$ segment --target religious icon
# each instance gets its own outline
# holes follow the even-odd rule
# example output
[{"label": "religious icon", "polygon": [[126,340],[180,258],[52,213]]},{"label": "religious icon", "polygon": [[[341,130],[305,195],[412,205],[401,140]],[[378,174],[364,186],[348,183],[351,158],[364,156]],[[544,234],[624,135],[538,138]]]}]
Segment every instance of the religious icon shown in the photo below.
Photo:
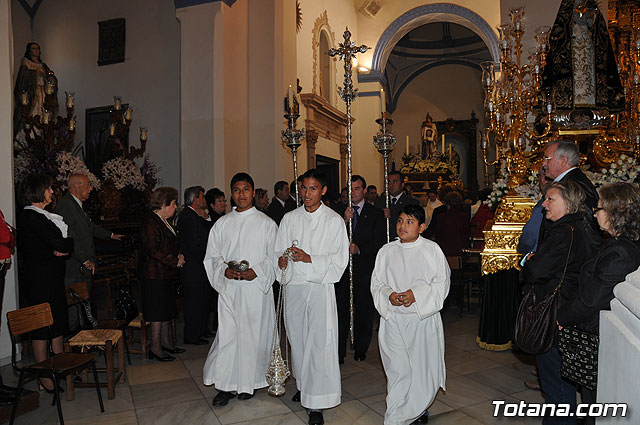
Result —
[{"label": "religious icon", "polygon": [[438,156],[437,142],[438,132],[436,125],[433,121],[429,113],[427,113],[425,120],[422,124],[421,129],[421,140],[422,138],[421,157],[423,159],[432,159]]}]

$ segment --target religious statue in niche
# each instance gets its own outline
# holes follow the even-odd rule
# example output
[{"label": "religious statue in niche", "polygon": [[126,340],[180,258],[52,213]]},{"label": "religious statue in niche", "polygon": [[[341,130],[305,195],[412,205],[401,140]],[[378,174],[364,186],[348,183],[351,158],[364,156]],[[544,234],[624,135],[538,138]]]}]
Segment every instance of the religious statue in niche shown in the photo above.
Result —
[{"label": "religious statue in niche", "polygon": [[421,129],[421,137],[422,141],[421,148],[421,157],[424,161],[424,159],[436,159],[439,155],[437,147],[438,133],[436,125],[433,121],[429,113],[427,113],[425,120],[422,124]]},{"label": "religious statue in niche", "polygon": [[57,97],[58,86],[56,77],[51,69],[41,60],[41,49],[38,43],[31,42],[27,44],[25,52],[20,65],[14,89],[14,138],[22,127],[22,110],[21,105],[28,106],[29,116],[42,115],[45,99],[45,94],[53,94],[54,104],[52,114],[54,117],[58,110]]}]

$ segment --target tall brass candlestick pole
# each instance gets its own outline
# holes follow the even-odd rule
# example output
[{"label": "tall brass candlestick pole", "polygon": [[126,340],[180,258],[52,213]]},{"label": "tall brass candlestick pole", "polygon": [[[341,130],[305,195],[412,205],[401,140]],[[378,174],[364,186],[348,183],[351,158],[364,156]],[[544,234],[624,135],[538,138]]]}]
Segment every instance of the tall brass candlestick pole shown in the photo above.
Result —
[{"label": "tall brass candlestick pole", "polygon": [[294,172],[295,191],[296,207],[299,205],[299,194],[297,182],[298,177],[297,162],[297,149],[301,146],[301,141],[305,136],[305,129],[296,130],[296,122],[300,115],[299,114],[294,105],[288,105],[287,112],[284,116],[287,120],[288,124],[287,129],[282,131],[282,139],[291,150],[292,151]]},{"label": "tall brass candlestick pole", "polygon": [[[351,34],[347,27],[343,35],[344,42],[339,44],[339,47],[330,49],[328,53],[331,56],[338,56],[344,63],[344,83],[343,87],[338,88],[338,93],[342,100],[346,102],[347,126],[347,183],[349,203],[351,203],[351,197],[352,193],[351,186],[352,169],[351,130],[351,105],[357,94],[357,89],[353,89],[352,72],[352,63],[357,53],[363,53],[370,49],[366,45],[356,46],[356,43],[350,40]],[[352,345],[354,338],[353,295],[353,257],[350,252],[349,259],[349,279],[350,301],[350,336]],[[352,218],[349,218],[348,230],[350,246],[353,238],[353,223]]]},{"label": "tall brass candlestick pole", "polygon": [[[385,196],[385,207],[389,210],[388,170],[388,160],[390,153],[391,153],[396,142],[396,138],[395,134],[389,133],[387,128],[393,124],[393,120],[386,118],[386,114],[383,113],[381,118],[377,119],[376,122],[381,126],[381,130],[373,138],[373,143],[378,152],[382,154],[384,159],[384,174]],[[387,244],[390,240],[390,218],[386,217],[386,228]]]}]

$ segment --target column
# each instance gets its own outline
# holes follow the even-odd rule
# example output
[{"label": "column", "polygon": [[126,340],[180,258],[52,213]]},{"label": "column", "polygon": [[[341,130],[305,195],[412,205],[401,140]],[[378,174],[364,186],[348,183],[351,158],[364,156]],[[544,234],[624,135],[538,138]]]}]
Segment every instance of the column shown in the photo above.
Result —
[{"label": "column", "polygon": [[308,130],[306,133],[306,141],[305,139],[307,150],[307,162],[309,170],[316,167],[316,144],[318,140],[318,132],[314,130]]}]

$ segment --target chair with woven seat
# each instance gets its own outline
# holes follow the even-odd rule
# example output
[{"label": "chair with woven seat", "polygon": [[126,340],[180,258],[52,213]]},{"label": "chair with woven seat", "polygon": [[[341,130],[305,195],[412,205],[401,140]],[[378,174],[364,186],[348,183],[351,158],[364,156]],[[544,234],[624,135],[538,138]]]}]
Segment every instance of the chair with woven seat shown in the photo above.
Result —
[{"label": "chair with woven seat", "polygon": [[[100,385],[95,365],[95,355],[84,353],[66,353],[54,354],[50,353],[50,357],[44,361],[27,366],[18,366],[16,345],[18,337],[32,331],[51,326],[54,322],[49,302],[12,311],[7,313],[8,324],[12,345],[12,367],[20,374],[9,425],[13,425],[24,381],[25,375],[31,375],[42,376],[51,378],[54,384],[54,402],[57,406],[60,425],[64,425],[63,416],[59,393],[59,384],[60,380],[89,368],[92,370],[101,411],[104,412],[104,407],[100,389]],[[71,387],[67,389],[73,390],[73,380],[71,380]]]}]

